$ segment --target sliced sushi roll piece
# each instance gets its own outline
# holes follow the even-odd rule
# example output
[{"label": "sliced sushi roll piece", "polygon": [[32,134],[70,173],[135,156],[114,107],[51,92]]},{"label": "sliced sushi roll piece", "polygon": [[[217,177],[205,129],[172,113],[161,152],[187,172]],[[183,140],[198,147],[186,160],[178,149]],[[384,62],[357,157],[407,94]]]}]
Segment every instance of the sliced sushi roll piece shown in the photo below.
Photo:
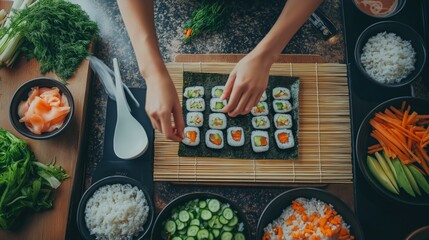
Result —
[{"label": "sliced sushi roll piece", "polygon": [[186,124],[189,126],[197,127],[201,127],[202,126],[204,121],[203,120],[203,114],[200,112],[188,112],[186,116]]},{"label": "sliced sushi roll piece", "polygon": [[277,129],[281,129],[290,128],[292,127],[292,118],[290,114],[281,114],[279,113],[274,115],[274,124]]},{"label": "sliced sushi roll piece", "polygon": [[268,110],[268,106],[266,102],[260,102],[255,106],[253,107],[251,111],[252,115],[256,116],[267,115],[268,115],[269,111]]},{"label": "sliced sushi roll piece", "polygon": [[218,130],[215,130],[211,129],[206,132],[205,139],[206,145],[208,148],[217,149],[222,149],[224,146],[224,140],[222,131]]},{"label": "sliced sushi roll piece", "polygon": [[253,117],[251,121],[252,123],[253,128],[258,129],[266,129],[270,128],[270,122],[267,116],[255,116],[257,117]]},{"label": "sliced sushi roll piece", "polygon": [[209,115],[209,127],[213,129],[219,129],[221,130],[226,128],[227,124],[227,119],[225,114],[221,113],[213,113]]},{"label": "sliced sushi roll piece", "polygon": [[224,107],[226,106],[227,102],[226,100],[222,100],[219,98],[213,98],[211,99],[210,100],[210,107],[212,112],[221,112]]},{"label": "sliced sushi roll piece", "polygon": [[274,134],[277,146],[281,149],[287,149],[291,148],[295,146],[294,139],[292,132],[290,129],[282,129],[280,130],[276,130]]},{"label": "sliced sushi roll piece", "polygon": [[290,102],[287,100],[274,100],[273,103],[273,107],[275,112],[280,113],[286,113],[291,111],[292,110],[292,106]]},{"label": "sliced sushi roll piece", "polygon": [[289,100],[290,98],[290,90],[288,88],[282,87],[277,87],[273,89],[272,94],[274,99],[279,100]]},{"label": "sliced sushi roll piece", "polygon": [[227,143],[231,146],[236,147],[243,146],[245,138],[244,137],[244,131],[242,127],[231,127],[227,129]]},{"label": "sliced sushi roll piece", "polygon": [[189,87],[185,88],[184,93],[184,97],[187,98],[202,98],[204,95],[204,88],[201,86],[192,86],[194,87]]},{"label": "sliced sushi roll piece", "polygon": [[211,96],[214,98],[220,98],[222,95],[224,91],[224,86],[216,86],[212,88],[211,92]]},{"label": "sliced sushi roll piece", "polygon": [[205,110],[205,102],[203,98],[191,98],[186,101],[186,106],[187,110],[191,112],[194,111],[201,112]]},{"label": "sliced sushi roll piece", "polygon": [[269,150],[269,143],[268,132],[266,131],[252,131],[251,136],[251,140],[252,148],[254,152],[264,152]]},{"label": "sliced sushi roll piece", "polygon": [[198,128],[196,127],[185,127],[184,132],[184,136],[186,136],[182,139],[182,143],[183,143],[189,146],[195,146],[199,145],[200,141],[200,132]]},{"label": "sliced sushi roll piece", "polygon": [[266,91],[264,91],[260,99],[260,102],[266,101],[267,100],[267,96]]}]

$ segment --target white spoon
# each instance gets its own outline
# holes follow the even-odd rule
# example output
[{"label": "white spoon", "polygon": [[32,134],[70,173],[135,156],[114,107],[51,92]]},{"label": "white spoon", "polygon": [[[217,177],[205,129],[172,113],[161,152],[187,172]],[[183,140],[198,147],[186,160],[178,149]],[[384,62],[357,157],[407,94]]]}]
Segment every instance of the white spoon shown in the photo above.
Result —
[{"label": "white spoon", "polygon": [[125,96],[124,91],[122,86],[122,82],[119,70],[118,62],[116,58],[114,58],[113,61],[116,85],[116,91],[117,117],[117,121],[114,134],[113,145],[114,151],[117,156],[122,159],[132,159],[136,158],[140,156],[147,150],[148,144],[148,140],[147,135],[144,129],[140,123],[134,118],[128,110]]}]

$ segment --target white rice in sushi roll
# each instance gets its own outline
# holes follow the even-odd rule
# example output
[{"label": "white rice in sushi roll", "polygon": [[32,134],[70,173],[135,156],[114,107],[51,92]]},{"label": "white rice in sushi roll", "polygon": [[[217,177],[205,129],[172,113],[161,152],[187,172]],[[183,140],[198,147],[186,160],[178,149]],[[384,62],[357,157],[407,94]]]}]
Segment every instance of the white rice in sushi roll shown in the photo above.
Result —
[{"label": "white rice in sushi roll", "polygon": [[267,100],[267,96],[266,91],[264,91],[260,99],[260,102],[266,101]]},{"label": "white rice in sushi roll", "polygon": [[205,102],[203,98],[191,98],[186,101],[186,107],[189,112],[194,111],[201,112],[205,110]]},{"label": "white rice in sushi roll", "polygon": [[255,116],[257,117],[253,117],[251,121],[252,123],[253,128],[258,129],[266,129],[270,128],[270,122],[267,116]]},{"label": "white rice in sushi roll", "polygon": [[290,102],[287,100],[274,100],[273,103],[273,108],[275,112],[280,113],[286,113],[291,111],[292,110],[292,106]]},{"label": "white rice in sushi roll", "polygon": [[292,126],[292,118],[290,114],[282,114],[278,113],[274,115],[274,124],[277,129],[282,129],[291,128]]},{"label": "white rice in sushi roll", "polygon": [[210,100],[210,107],[212,112],[222,112],[222,109],[226,106],[227,102],[226,100],[222,100],[219,98],[213,98],[211,99]]},{"label": "white rice in sushi roll", "polygon": [[295,146],[293,134],[291,130],[289,129],[282,129],[280,130],[276,130],[274,134],[274,137],[276,141],[277,146],[281,149],[287,149],[291,148]]},{"label": "white rice in sushi roll", "polygon": [[202,98],[204,95],[204,88],[201,86],[192,86],[194,87],[189,87],[185,88],[184,93],[183,93],[185,98]]},{"label": "white rice in sushi roll", "polygon": [[220,113],[213,113],[209,115],[209,127],[213,129],[217,129],[221,130],[226,128],[227,124],[227,119],[225,115],[226,114]]},{"label": "white rice in sushi roll", "polygon": [[266,131],[261,131],[257,130],[259,131],[252,131],[251,136],[251,142],[252,148],[254,152],[264,152],[269,150],[269,141],[268,132]]},{"label": "white rice in sushi roll", "polygon": [[224,146],[224,139],[222,131],[218,130],[215,130],[211,129],[206,132],[205,139],[206,145],[208,148],[217,149],[222,149]]},{"label": "white rice in sushi roll", "polygon": [[269,112],[267,103],[265,102],[260,102],[255,106],[251,109],[251,111],[252,115],[257,116],[268,115]]},{"label": "white rice in sushi roll", "polygon": [[186,116],[186,124],[189,126],[197,127],[201,127],[202,126],[204,121],[203,118],[203,114],[200,112],[188,112]]},{"label": "white rice in sushi roll", "polygon": [[[195,146],[199,145],[200,141],[200,132],[198,128],[196,127],[185,127],[184,132],[184,136],[186,136],[182,139],[182,143],[183,143],[189,146]],[[196,133],[196,137],[195,135]]]},{"label": "white rice in sushi roll", "polygon": [[273,98],[277,100],[289,100],[290,98],[290,90],[288,88],[282,87],[277,87],[273,89],[272,94]]},{"label": "white rice in sushi roll", "polygon": [[211,92],[211,96],[214,98],[220,98],[223,94],[224,90],[224,86],[216,86],[212,88]]},{"label": "white rice in sushi roll", "polygon": [[245,139],[244,136],[244,131],[242,127],[231,127],[227,129],[227,143],[231,146],[236,147],[243,146],[244,144]]}]

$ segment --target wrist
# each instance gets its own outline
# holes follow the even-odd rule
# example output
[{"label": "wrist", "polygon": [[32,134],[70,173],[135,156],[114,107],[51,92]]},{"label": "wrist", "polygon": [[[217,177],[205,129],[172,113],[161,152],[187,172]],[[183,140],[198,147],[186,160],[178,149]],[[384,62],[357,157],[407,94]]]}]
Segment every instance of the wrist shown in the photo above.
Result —
[{"label": "wrist", "polygon": [[268,67],[272,67],[271,66],[278,58],[280,54],[275,51],[271,50],[273,49],[266,48],[263,46],[258,45],[258,46],[248,54],[257,59],[262,63]]}]

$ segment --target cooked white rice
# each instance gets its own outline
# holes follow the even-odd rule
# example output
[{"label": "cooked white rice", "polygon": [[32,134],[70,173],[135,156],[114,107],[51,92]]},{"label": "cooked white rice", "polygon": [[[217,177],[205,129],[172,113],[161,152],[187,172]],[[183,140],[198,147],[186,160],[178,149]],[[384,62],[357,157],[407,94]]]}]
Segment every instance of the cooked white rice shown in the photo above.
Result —
[{"label": "cooked white rice", "polygon": [[221,113],[212,113],[210,114],[209,115],[209,127],[213,129],[217,129],[221,130],[226,128],[227,124],[227,119],[225,114]]},{"label": "cooked white rice", "polygon": [[188,111],[192,111],[203,112],[205,109],[205,102],[203,98],[191,98],[186,100],[186,107]]},{"label": "cooked white rice", "polygon": [[262,101],[266,101],[267,100],[267,96],[266,91],[264,91],[259,101],[262,102]]},{"label": "cooked white rice", "polygon": [[91,198],[87,202],[85,210],[85,218],[86,224],[91,235],[95,235],[96,239],[131,239],[144,230],[143,226],[147,221],[149,213],[149,208],[143,191],[129,184],[114,184],[103,186],[96,190]]},{"label": "cooked white rice", "polygon": [[[222,131],[218,130],[215,130],[211,129],[207,131],[206,134],[205,138],[206,146],[213,149],[222,149],[224,146],[224,139]],[[210,137],[211,134],[217,134],[220,138],[220,144],[218,145],[211,142]]]},{"label": "cooked white rice", "polygon": [[201,86],[192,86],[194,87],[189,87],[185,88],[184,93],[184,97],[189,98],[200,98],[204,96],[204,88]]},{"label": "cooked white rice", "polygon": [[[222,100],[219,98],[214,98],[210,99],[210,107],[212,112],[222,112],[222,111],[223,107],[225,107],[227,104],[227,100]],[[218,109],[216,107],[217,104],[220,104],[222,107],[222,108]]]},{"label": "cooked white rice", "polygon": [[[292,131],[289,129],[278,129],[280,130],[276,130],[274,134],[276,143],[279,148],[282,149],[287,149],[291,148],[295,146],[294,137]],[[280,134],[283,133],[287,134],[288,138],[288,141],[283,143],[280,140],[278,135]]]},{"label": "cooked white rice", "polygon": [[[196,127],[185,127],[184,132],[184,136],[186,136],[182,139],[182,143],[183,143],[189,146],[196,146],[200,144],[200,132],[198,128]],[[189,136],[188,137],[188,132],[192,132],[190,131],[195,131],[196,133],[196,137],[195,141],[191,142],[191,140]]]},{"label": "cooked white rice", "polygon": [[222,95],[224,91],[224,86],[214,86],[211,91],[211,94],[212,98],[220,98]]},{"label": "cooked white rice", "polygon": [[[265,152],[269,150],[269,138],[268,133],[269,132],[265,131],[256,130],[251,132],[251,141],[252,149],[253,151],[258,153],[259,152]],[[264,146],[257,146],[257,145],[256,137],[265,137],[267,142],[268,143]]]},{"label": "cooked white rice", "polygon": [[[227,142],[229,145],[234,147],[243,146],[245,141],[244,132],[243,128],[241,127],[231,127],[227,129]],[[232,132],[235,131],[241,131],[241,137],[239,141],[234,140],[232,136]]]},{"label": "cooked white rice", "polygon": [[253,128],[258,129],[269,129],[270,127],[270,121],[268,117],[266,116],[254,116],[251,121]]},{"label": "cooked white rice", "polygon": [[381,83],[390,84],[398,83],[409,75],[415,68],[416,54],[410,42],[405,40],[393,33],[382,32],[368,39],[368,41],[362,49],[361,62],[366,72],[375,80]]},{"label": "cooked white rice", "polygon": [[204,118],[203,119],[203,114],[200,112],[188,112],[186,115],[186,124],[189,126],[195,127],[199,127],[203,126]]},{"label": "cooked white rice", "polygon": [[286,113],[291,111],[292,110],[292,106],[290,102],[287,100],[274,100],[273,103],[273,108],[276,113]]},{"label": "cooked white rice", "polygon": [[[284,210],[278,219],[276,219],[265,228],[264,229],[266,236],[273,240],[312,239],[328,240],[335,239],[354,239],[349,230],[350,227],[334,209],[332,205],[329,205],[322,201],[313,198],[309,199],[305,198],[297,198],[291,205]],[[283,234],[281,238],[277,235],[279,231],[275,229],[280,227]],[[329,226],[329,232],[327,229]],[[340,238],[341,235],[344,238]]]},{"label": "cooked white rice", "polygon": [[269,112],[267,103],[265,102],[259,102],[258,104],[251,109],[251,113],[253,116],[257,116],[268,115]]}]

